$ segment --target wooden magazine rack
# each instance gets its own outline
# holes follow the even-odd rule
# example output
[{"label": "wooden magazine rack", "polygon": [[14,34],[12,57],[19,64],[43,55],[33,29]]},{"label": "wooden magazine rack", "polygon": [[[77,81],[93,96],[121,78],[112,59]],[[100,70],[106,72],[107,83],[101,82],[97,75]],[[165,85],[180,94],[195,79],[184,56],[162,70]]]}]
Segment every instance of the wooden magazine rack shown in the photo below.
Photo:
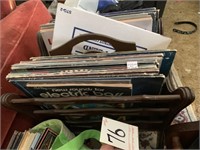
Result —
[{"label": "wooden magazine rack", "polygon": [[[170,73],[166,81],[166,83],[161,94],[159,95],[141,95],[114,97],[102,96],[84,96],[76,97],[54,98],[30,98],[11,93],[7,93],[1,96],[1,101],[2,105],[8,108],[27,115],[35,119],[36,123],[38,123],[44,120],[56,118],[62,120],[71,131],[78,133],[84,130],[89,129],[96,129],[100,130],[101,126],[102,116],[121,121],[127,123],[138,126],[140,131],[157,131],[159,140],[156,148],[164,148],[165,135],[165,131],[170,125],[175,116],[183,109],[185,108],[193,102],[195,98],[193,91],[187,87],[180,87],[176,82],[171,79],[174,75]],[[65,50],[70,50],[73,46],[82,41],[90,39],[97,39],[102,38],[102,35],[82,35],[53,51],[56,52],[49,55],[60,55],[68,52]],[[131,43],[125,43],[126,50],[135,49],[135,42]],[[118,52],[125,47],[123,41],[121,45],[122,46],[118,47]],[[107,41],[112,43],[112,45],[116,45],[116,43],[112,41]]]},{"label": "wooden magazine rack", "polygon": [[[93,96],[81,97],[51,98],[30,98],[24,97],[14,94],[9,93],[2,95],[1,100],[2,105],[8,108],[28,115],[33,118],[38,122],[48,119],[56,118],[61,119],[73,132],[78,133],[86,129],[100,129],[102,116],[112,118],[124,122],[135,125],[139,126],[139,131],[157,131],[159,134],[159,143],[158,148],[163,148],[164,132],[170,125],[175,116],[183,109],[193,102],[195,98],[193,93],[191,89],[187,87],[181,87],[170,93],[158,95],[141,95],[133,96],[111,97],[97,97]],[[47,110],[43,109],[45,107],[52,108]],[[95,104],[95,106],[88,106],[88,104]]]}]

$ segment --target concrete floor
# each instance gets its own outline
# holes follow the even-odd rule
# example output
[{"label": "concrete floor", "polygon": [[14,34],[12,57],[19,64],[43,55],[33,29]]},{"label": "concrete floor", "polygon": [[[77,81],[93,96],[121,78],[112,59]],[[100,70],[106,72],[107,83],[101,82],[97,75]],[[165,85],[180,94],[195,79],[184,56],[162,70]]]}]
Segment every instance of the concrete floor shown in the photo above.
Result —
[{"label": "concrete floor", "polygon": [[[199,25],[200,21],[200,15],[198,14],[199,10],[199,1],[197,0],[168,0],[162,17],[164,33],[165,36],[172,38],[172,41],[168,48],[171,49],[177,49],[177,53],[174,64],[176,69],[178,72],[180,78],[184,86],[187,86],[194,90],[196,98],[192,105],[192,107],[195,113],[198,120],[200,120],[200,49],[199,45],[200,39],[199,37],[200,33]],[[194,33],[189,35],[185,35],[176,33],[172,31],[173,28],[177,28],[183,30],[190,30],[194,28],[190,25],[186,25],[176,26],[173,23],[177,21],[191,21],[197,24],[198,28],[197,32]]]}]

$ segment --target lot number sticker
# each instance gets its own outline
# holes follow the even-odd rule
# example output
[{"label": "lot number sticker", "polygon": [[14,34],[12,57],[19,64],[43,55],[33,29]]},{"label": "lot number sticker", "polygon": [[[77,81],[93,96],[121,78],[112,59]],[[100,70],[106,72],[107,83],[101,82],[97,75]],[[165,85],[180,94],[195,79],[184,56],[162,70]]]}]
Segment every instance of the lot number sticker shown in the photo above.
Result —
[{"label": "lot number sticker", "polygon": [[103,117],[102,121],[100,138],[100,142],[111,145],[117,148],[120,148],[126,150],[139,150],[138,137],[139,139],[138,132],[138,127],[121,122],[111,119],[104,117]]}]

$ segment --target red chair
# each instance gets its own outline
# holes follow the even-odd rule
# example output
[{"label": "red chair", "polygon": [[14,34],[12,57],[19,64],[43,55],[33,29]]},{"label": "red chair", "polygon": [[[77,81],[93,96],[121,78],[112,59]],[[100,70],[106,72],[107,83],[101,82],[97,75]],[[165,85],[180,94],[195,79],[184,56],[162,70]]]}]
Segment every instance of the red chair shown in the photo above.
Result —
[{"label": "red chair", "polygon": [[[9,83],[6,79],[6,75],[10,72],[10,68],[12,64],[20,62],[22,60],[27,60],[31,57],[40,55],[39,47],[38,47],[36,35],[40,28],[40,25],[49,22],[52,18],[50,14],[45,6],[41,0],[29,0],[22,3],[17,7],[14,0],[1,0],[1,18],[0,22],[1,30],[0,38],[1,42],[0,46],[1,52],[1,95],[8,92],[12,92],[21,94],[18,89]],[[15,129],[23,130],[29,126],[32,126],[33,121],[30,118],[20,115],[14,111],[6,109],[5,107],[1,106],[1,148],[5,148],[12,134]]]},{"label": "red chair", "polygon": [[15,0],[3,0],[0,2],[1,4],[1,19],[3,19],[5,17],[16,8],[16,4]]}]

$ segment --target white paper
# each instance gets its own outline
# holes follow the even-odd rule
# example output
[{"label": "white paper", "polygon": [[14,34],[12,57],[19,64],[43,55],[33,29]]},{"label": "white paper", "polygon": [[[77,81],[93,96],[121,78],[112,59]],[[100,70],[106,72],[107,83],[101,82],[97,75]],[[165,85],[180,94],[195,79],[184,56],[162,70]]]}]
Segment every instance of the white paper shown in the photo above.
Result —
[{"label": "white paper", "polygon": [[64,4],[70,7],[77,7],[79,2],[79,0],[65,0],[65,3]]},{"label": "white paper", "polygon": [[104,117],[103,117],[102,121],[100,137],[100,142],[111,145],[118,148],[126,150],[139,150],[139,144],[138,127],[121,122],[111,119]]},{"label": "white paper", "polygon": [[98,6],[99,2],[99,0],[88,0],[90,1],[86,0],[79,0],[78,7],[79,8],[81,8],[88,11],[96,13],[97,11]]},{"label": "white paper", "polygon": [[64,4],[71,7],[75,7],[83,9],[88,11],[95,12],[96,14],[98,6],[99,2],[99,0],[66,0]]},{"label": "white paper", "polygon": [[138,68],[138,65],[137,61],[128,61],[127,64],[127,69],[133,69]]},{"label": "white paper", "polygon": [[132,19],[122,20],[122,22],[135,26],[149,31],[152,31],[152,26],[153,22],[151,17],[147,18],[142,18]]},{"label": "white paper", "polygon": [[[59,3],[58,6],[57,13],[55,21],[55,25],[53,38],[52,49],[54,49],[62,45],[71,39],[81,34],[92,33],[96,33],[106,35],[124,41],[131,42],[135,42],[137,46],[137,50],[145,50],[149,49],[153,50],[158,49],[166,49],[168,46],[171,40],[170,38],[162,36],[162,35],[145,30],[122,22],[118,21],[93,13],[75,8],[69,7],[63,4]],[[104,51],[110,53],[116,51],[110,45],[106,44],[102,44],[102,42],[96,41],[91,41],[87,42],[84,42],[74,47],[73,51],[77,50],[82,52],[84,50],[83,46],[87,45],[91,49],[95,49],[98,51]]]}]

